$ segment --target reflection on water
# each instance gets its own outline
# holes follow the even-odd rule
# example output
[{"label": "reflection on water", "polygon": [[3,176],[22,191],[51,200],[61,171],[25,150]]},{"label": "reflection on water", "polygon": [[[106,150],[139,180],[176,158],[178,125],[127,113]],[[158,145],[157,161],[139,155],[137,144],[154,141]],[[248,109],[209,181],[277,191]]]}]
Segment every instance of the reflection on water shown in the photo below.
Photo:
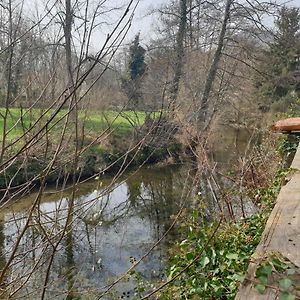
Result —
[{"label": "reflection on water", "polygon": [[[67,230],[65,236],[54,258],[48,282],[49,286],[46,293],[48,299],[72,299],[82,292],[86,292],[90,295],[99,294],[99,290],[128,269],[136,259],[140,258],[162,235],[169,228],[171,221],[170,217],[177,212],[181,193],[185,175],[176,168],[168,167],[156,169],[142,169],[131,176],[125,181],[120,180],[106,190],[109,181],[93,181],[79,186],[75,201],[66,228],[67,214],[70,210],[70,197],[69,193],[57,194],[49,193],[44,196],[40,204],[40,209],[35,212],[30,222],[31,225],[23,237],[17,254],[19,259],[11,268],[9,282],[20,277],[21,282],[25,282],[26,288],[19,291],[15,295],[24,299],[36,299],[41,293],[41,284],[46,276],[48,264],[51,258],[54,246],[63,230]],[[3,220],[0,230],[0,252],[7,255],[12,251],[14,242],[26,220],[27,212],[36,195],[34,194],[29,197],[21,199],[22,202],[9,206],[2,215]],[[144,278],[148,280],[156,279],[163,275],[165,250],[163,243],[137,267],[137,271],[142,273]],[[125,293],[127,298],[133,295],[134,282],[130,279],[122,281],[114,291],[118,295]],[[37,270],[27,282],[27,278],[33,269]],[[1,255],[0,266],[5,263],[5,256]]]},{"label": "reflection on water", "polygon": [[244,128],[245,129],[237,128],[233,128],[229,126],[222,126],[221,128],[217,128],[213,134],[213,143],[212,160],[219,163],[226,164],[230,164],[235,161],[240,157],[243,157],[250,149],[253,144],[259,145],[261,137],[255,131]]},{"label": "reflection on water", "polygon": [[[154,243],[158,241],[169,227],[180,206],[185,202],[184,189],[188,180],[193,181],[196,173],[189,171],[187,167],[172,167],[144,168],[111,184],[111,178],[105,178],[87,182],[77,186],[75,200],[71,200],[71,191],[57,192],[47,190],[29,220],[29,226],[22,236],[12,264],[0,288],[6,287],[13,299],[39,299],[45,291],[45,299],[93,299],[102,292],[104,288],[129,269],[136,260],[143,256]],[[23,230],[30,209],[38,194],[33,194],[3,209],[0,215],[0,270],[4,267],[14,249],[17,238]],[[221,163],[230,163],[231,159],[236,159],[237,151],[244,152],[248,144],[249,134],[244,132],[240,133],[232,130],[224,134],[216,132],[216,145],[212,156]],[[144,280],[151,281],[162,278],[165,267],[164,262],[166,254],[167,241],[164,241],[141,262],[136,269]],[[133,299],[136,282],[132,277],[125,277],[104,299]],[[190,196],[185,204],[189,206],[196,201],[199,189],[204,195],[211,195],[210,182],[204,174],[200,181],[189,188]],[[207,199],[207,216],[212,216],[220,204],[212,197]],[[2,298],[8,298],[8,294],[2,294]],[[230,184],[223,181],[223,185]],[[167,238],[172,238],[172,233]]]}]

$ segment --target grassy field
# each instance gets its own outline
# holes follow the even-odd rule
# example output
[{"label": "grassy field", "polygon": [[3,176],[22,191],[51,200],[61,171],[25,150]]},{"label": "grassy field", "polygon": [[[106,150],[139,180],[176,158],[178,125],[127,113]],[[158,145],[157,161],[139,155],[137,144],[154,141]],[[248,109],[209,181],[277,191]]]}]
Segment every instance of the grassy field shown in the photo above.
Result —
[{"label": "grassy field", "polygon": [[[0,188],[5,188],[8,181],[13,180],[13,185],[18,185],[27,182],[43,171],[52,159],[58,145],[60,145],[60,153],[56,160],[54,169],[47,178],[47,182],[56,183],[58,178],[61,179],[66,174],[73,172],[71,164],[75,148],[77,144],[74,133],[74,122],[69,122],[62,143],[61,142],[62,133],[67,116],[67,110],[61,110],[49,124],[49,121],[54,111],[50,111],[46,114],[40,109],[33,109],[29,111],[13,108],[6,112],[4,108],[0,108],[0,141],[2,140],[4,129],[6,133],[6,140],[4,157],[8,158],[17,153],[26,145],[34,145],[34,147],[29,147],[19,155],[18,159],[6,170],[5,176],[0,175]],[[132,139],[128,138],[135,129],[144,124],[147,114],[148,113],[127,111],[120,112],[112,111],[79,111],[78,117],[79,131],[79,141],[81,146],[89,146],[81,154],[79,160],[80,166],[76,172],[81,176],[88,177],[113,164],[114,169],[109,169],[112,171],[122,167],[124,161],[120,159],[127,150]],[[134,156],[135,162],[132,155],[127,157],[133,165],[143,161],[150,156],[147,148],[146,152],[140,151],[139,155]],[[161,149],[155,157],[156,160],[163,158]],[[161,114],[159,113],[154,113],[150,116],[155,119]],[[163,153],[164,157],[170,153],[166,149]],[[47,134],[43,126],[48,123]],[[109,133],[109,139],[105,136]],[[6,130],[4,125],[6,122]],[[84,138],[81,139],[83,133]]]},{"label": "grassy field", "polygon": [[[85,134],[92,136],[98,136],[103,130],[110,129],[115,136],[123,136],[129,133],[136,126],[142,125],[145,121],[146,113],[142,112],[122,111],[124,112],[108,111],[80,111],[79,114],[80,127],[84,127]],[[42,117],[36,125],[34,125],[44,112],[42,109],[32,109],[29,111],[16,108],[11,108],[7,114],[6,131],[10,131],[9,132],[6,138],[13,141],[29,130],[33,133],[40,129],[49,119],[54,111],[50,111]],[[59,134],[61,131],[66,118],[67,110],[61,110],[49,125],[53,127],[50,134]],[[5,109],[0,108],[0,140],[2,140],[4,125],[4,121]],[[72,126],[68,129],[72,131]]]}]

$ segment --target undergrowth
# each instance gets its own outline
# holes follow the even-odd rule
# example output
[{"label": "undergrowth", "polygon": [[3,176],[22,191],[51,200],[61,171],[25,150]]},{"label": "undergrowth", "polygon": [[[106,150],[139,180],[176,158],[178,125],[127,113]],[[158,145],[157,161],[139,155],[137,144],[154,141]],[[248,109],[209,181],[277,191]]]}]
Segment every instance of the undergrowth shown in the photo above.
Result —
[{"label": "undergrowth", "polygon": [[[170,280],[201,253],[202,253],[198,260],[186,271],[182,274],[158,295],[157,299],[234,299],[240,283],[244,278],[251,256],[254,252],[259,242],[267,220],[272,209],[281,186],[282,179],[286,176],[288,171],[279,170],[271,186],[257,191],[260,200],[260,212],[250,217],[243,220],[239,223],[224,223],[216,232],[212,239],[211,237],[217,224],[203,225],[200,220],[200,216],[198,211],[193,212],[188,222],[182,226],[181,230],[185,233],[186,238],[175,246],[177,254],[172,257],[170,261],[170,266],[168,270],[168,279]],[[203,246],[207,244],[209,245],[203,250]]]}]

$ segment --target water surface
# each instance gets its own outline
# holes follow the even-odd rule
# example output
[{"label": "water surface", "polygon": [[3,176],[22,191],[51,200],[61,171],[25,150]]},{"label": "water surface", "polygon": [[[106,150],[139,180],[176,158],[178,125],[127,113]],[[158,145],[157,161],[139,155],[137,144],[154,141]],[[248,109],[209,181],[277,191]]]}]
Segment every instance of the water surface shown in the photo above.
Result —
[{"label": "water surface", "polygon": [[[189,208],[196,207],[199,194],[210,194],[206,178],[194,185],[195,165],[186,164],[181,166],[146,167],[128,173],[114,181],[106,176],[77,185],[74,201],[72,201],[72,189],[61,192],[47,189],[29,221],[29,226],[22,238],[13,263],[6,280],[11,283],[8,288],[13,299],[40,299],[43,289],[47,272],[49,272],[45,299],[95,299],[115,280],[125,272],[157,242],[169,228],[181,207]],[[133,299],[140,281],[152,283],[164,278],[165,262],[168,255],[168,246],[177,234],[175,226],[168,235],[136,268],[136,273],[125,277],[103,299]],[[0,269],[4,266],[12,253],[15,242],[26,222],[29,211],[38,194],[33,192],[30,196],[20,199],[15,203],[2,208],[0,215]],[[214,151],[210,154],[220,166],[230,166],[239,156],[243,156],[249,145],[250,132],[226,128],[216,133]],[[207,217],[211,218],[220,208],[213,197],[207,197]],[[223,185],[232,184],[224,180]],[[1,298],[8,298],[7,293]],[[48,265],[53,260],[48,271]]]}]

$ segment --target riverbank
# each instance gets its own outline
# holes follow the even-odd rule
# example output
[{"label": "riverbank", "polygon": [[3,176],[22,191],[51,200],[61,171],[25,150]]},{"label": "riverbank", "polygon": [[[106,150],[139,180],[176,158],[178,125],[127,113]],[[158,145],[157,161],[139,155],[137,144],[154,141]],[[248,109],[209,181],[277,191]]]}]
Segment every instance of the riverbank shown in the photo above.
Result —
[{"label": "riverbank", "polygon": [[[79,141],[67,136],[62,142],[61,149],[63,149],[59,155],[55,154],[60,141],[58,139],[56,129],[51,134],[55,139],[46,138],[42,137],[31,152],[26,151],[19,155],[0,177],[0,187],[3,192],[7,192],[7,187],[13,191],[25,185],[39,185],[40,176],[42,177],[52,160],[55,160],[45,179],[47,184],[54,184],[65,183],[75,176],[77,178],[86,179],[92,177],[96,177],[103,173],[110,174],[115,174],[123,172],[124,170],[145,164],[168,163],[178,161],[183,147],[174,136],[176,129],[165,119],[161,115],[159,120],[156,115],[143,113],[125,112],[119,115],[108,111],[106,118],[112,120],[111,129],[105,136],[101,135],[108,130],[103,128],[104,123],[97,120],[95,114],[93,116],[94,121],[82,128],[83,133]],[[76,163],[77,167],[74,171],[74,157],[76,151]],[[102,137],[97,140],[97,134]],[[18,148],[13,151],[17,152]],[[131,121],[135,118],[135,122]],[[12,130],[17,130],[16,127]]]},{"label": "riverbank", "polygon": [[[157,299],[164,299],[164,300],[188,298],[205,299],[234,299],[238,290],[240,283],[244,281],[246,272],[253,253],[259,243],[267,221],[274,206],[283,181],[286,176],[289,172],[289,169],[282,169],[283,163],[280,161],[276,168],[276,172],[272,176],[274,179],[264,186],[258,189],[250,188],[247,192],[248,198],[258,209],[257,213],[253,213],[251,216],[243,217],[234,220],[224,221],[227,215],[221,214],[212,221],[203,221],[203,217],[206,213],[201,206],[188,214],[181,226],[181,231],[184,239],[173,246],[169,263],[169,267],[167,272],[168,276],[167,281],[163,282],[164,290],[157,289]],[[294,145],[285,141],[281,141],[281,150],[285,149],[285,158],[291,149],[295,149]]]}]

